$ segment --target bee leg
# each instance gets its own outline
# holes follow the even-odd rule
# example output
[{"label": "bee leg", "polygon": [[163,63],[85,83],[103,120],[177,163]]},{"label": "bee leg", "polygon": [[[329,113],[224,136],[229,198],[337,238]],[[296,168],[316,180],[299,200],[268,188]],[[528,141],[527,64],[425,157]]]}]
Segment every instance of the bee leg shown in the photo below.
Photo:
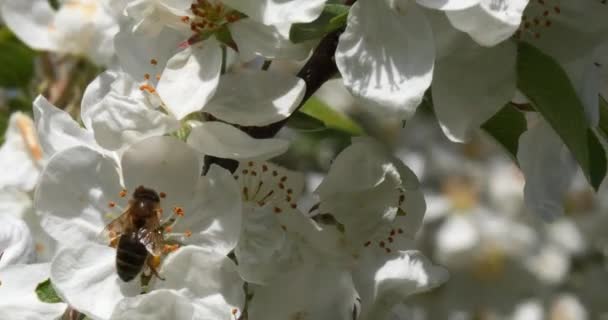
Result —
[{"label": "bee leg", "polygon": [[146,263],[151,273],[159,279],[161,280],[165,280],[165,278],[161,277],[158,272],[157,268],[160,264],[160,258],[161,257],[157,256],[150,255],[147,259]]}]

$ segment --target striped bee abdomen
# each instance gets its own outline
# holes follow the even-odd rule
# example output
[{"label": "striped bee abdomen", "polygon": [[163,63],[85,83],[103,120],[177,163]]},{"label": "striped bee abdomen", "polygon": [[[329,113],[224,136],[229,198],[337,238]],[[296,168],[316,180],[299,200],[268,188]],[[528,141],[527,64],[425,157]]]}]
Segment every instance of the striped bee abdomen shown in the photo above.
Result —
[{"label": "striped bee abdomen", "polygon": [[133,279],[142,269],[145,263],[148,253],[145,246],[139,241],[135,232],[124,234],[120,237],[117,247],[116,263],[116,267],[118,275],[123,281],[127,282]]}]

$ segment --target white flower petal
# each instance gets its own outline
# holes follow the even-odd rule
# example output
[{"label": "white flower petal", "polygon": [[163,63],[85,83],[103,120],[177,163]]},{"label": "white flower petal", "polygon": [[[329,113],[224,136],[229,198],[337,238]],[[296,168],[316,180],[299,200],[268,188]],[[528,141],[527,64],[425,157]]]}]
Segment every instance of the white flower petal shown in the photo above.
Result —
[{"label": "white flower petal", "polygon": [[126,283],[119,279],[115,268],[116,250],[109,247],[88,242],[78,247],[66,247],[58,252],[52,263],[50,277],[57,294],[67,303],[75,309],[94,319],[109,319],[115,306],[125,297],[135,296],[140,293],[140,285],[138,281],[133,281]]},{"label": "white flower petal", "polygon": [[484,123],[503,107],[514,96],[516,89],[516,76],[515,72],[516,46],[514,42],[505,42],[491,48],[484,48],[477,45],[460,33],[458,42],[460,46],[451,53],[436,62],[432,93],[435,112],[447,137],[456,142],[462,142],[469,139],[480,127]]},{"label": "white flower petal", "polygon": [[157,89],[159,95],[165,104],[167,110],[178,119],[182,119],[187,115],[193,112],[199,111],[211,98],[215,92],[218,85],[222,61],[222,52],[218,42],[215,38],[211,38],[199,44],[193,45],[177,53],[167,61],[166,66],[163,71]]},{"label": "white flower petal", "polygon": [[569,151],[560,138],[547,123],[541,120],[536,126],[523,133],[520,138],[517,158],[525,178],[524,196],[527,207],[536,214],[545,219],[552,219],[563,214],[563,201],[577,168],[576,163]]},{"label": "white flower petal", "polygon": [[402,113],[407,116],[411,115],[422,100],[423,94],[430,85],[432,77],[435,56],[431,29],[425,17],[416,6],[411,6],[402,14],[388,7],[383,1],[371,0],[360,0],[355,3],[350,10],[347,27],[341,36],[336,52],[336,62],[344,81],[345,86],[357,97],[370,104],[379,112]]},{"label": "white flower petal", "polygon": [[148,74],[153,79],[162,72],[169,58],[178,51],[178,46],[187,36],[173,29],[166,27],[161,30],[159,34],[152,35],[135,32],[126,25],[114,38],[114,44],[116,52],[121,68],[137,81],[145,81],[145,75]]},{"label": "white flower petal", "polygon": [[16,265],[7,267],[0,270],[0,319],[25,319],[30,320],[41,319],[56,319],[63,314],[67,306],[65,303],[46,303],[39,300],[35,292],[36,286],[41,282],[45,281],[49,276],[50,265],[48,263],[40,264]]},{"label": "white flower petal", "polygon": [[[402,164],[400,160],[391,155],[386,147],[374,139],[369,137],[359,137],[353,139],[352,144],[341,152],[334,160],[326,177],[316,190],[315,193],[322,194],[329,194],[343,192],[350,192],[361,191],[378,186],[384,181],[388,179],[395,179],[396,184],[401,184],[407,189],[414,189],[418,188],[419,183],[417,178],[414,173]],[[357,175],[353,175],[356,171]]]},{"label": "white flower petal", "polygon": [[91,126],[99,145],[109,150],[114,150],[122,148],[145,138],[156,136],[161,136],[166,133],[174,131],[179,128],[179,122],[174,118],[160,111],[152,109],[140,102],[129,97],[120,95],[113,93],[109,93],[101,103],[97,104],[93,110],[89,110],[92,121]]},{"label": "white flower petal", "polygon": [[221,77],[215,96],[203,109],[217,118],[227,122],[247,126],[262,126],[277,122],[289,117],[302,100],[305,92],[305,82],[300,78],[290,75],[276,72],[262,71],[245,71],[245,72],[226,74]]},{"label": "white flower petal", "polygon": [[468,8],[478,4],[481,0],[416,0],[417,3],[428,8],[448,11],[449,10],[460,10]]},{"label": "white flower petal", "polygon": [[10,265],[22,263],[29,263],[33,261],[35,257],[34,245],[30,231],[27,225],[24,221],[6,213],[0,213],[0,269]]},{"label": "white flower petal", "polygon": [[405,211],[407,220],[411,222],[412,230],[408,230],[408,235],[414,234],[420,225],[426,208],[423,196],[418,190],[419,183],[416,175],[398,159],[393,156],[380,144],[370,137],[353,139],[353,144],[340,153],[333,162],[327,176],[315,191],[320,197],[320,208],[321,212],[331,213],[345,228],[350,237],[363,239],[362,243],[369,240],[380,228],[392,223],[395,219],[400,207]]},{"label": "white flower petal", "polygon": [[183,243],[194,244],[212,250],[222,255],[226,255],[234,249],[239,239],[242,221],[242,203],[234,200],[240,198],[240,190],[234,178],[230,172],[213,164],[206,175],[200,178],[193,202],[185,209],[189,214],[183,216],[174,228],[175,233],[186,227],[193,232],[192,236],[182,239]]},{"label": "white flower petal", "polygon": [[15,189],[9,188],[7,189],[1,189],[0,196],[0,212],[6,213],[10,214],[15,217],[26,220],[26,216],[31,208],[32,206],[32,200],[29,194],[25,192]]},{"label": "white flower petal", "polygon": [[33,121],[26,115],[20,112],[14,112],[11,115],[6,133],[4,134],[5,141],[0,148],[0,168],[3,168],[3,173],[0,177],[0,189],[8,187],[26,191],[31,191],[34,187],[37,181],[41,168],[42,154],[42,150],[39,144]]},{"label": "white flower petal", "polygon": [[391,256],[386,254],[381,260],[371,255],[364,255],[363,260],[353,272],[353,280],[362,300],[361,320],[385,319],[394,305],[398,304],[409,296],[413,294],[429,290],[444,283],[449,277],[447,270],[442,267],[433,265],[424,255],[417,251],[401,251]]},{"label": "white flower petal", "polygon": [[41,145],[44,152],[45,156],[49,157],[60,151],[71,147],[83,145],[94,149],[98,148],[92,133],[79,126],[80,125],[69,116],[66,112],[55,107],[47,100],[43,96],[39,95],[33,102],[35,123]]},{"label": "white flower petal", "polygon": [[205,122],[193,128],[187,140],[188,144],[203,154],[224,158],[243,160],[255,159],[260,160],[270,159],[287,151],[290,143],[286,140],[274,138],[264,139],[256,139],[251,137],[242,131],[230,125],[217,121]]},{"label": "white flower petal", "polygon": [[278,275],[272,282],[265,286],[255,287],[255,293],[250,303],[248,313],[251,319],[279,320],[288,319],[316,319],[320,320],[331,319],[351,320],[353,317],[357,296],[350,273],[345,270],[329,266],[308,264],[304,264],[285,274]]},{"label": "white flower petal", "polygon": [[195,151],[185,143],[173,137],[150,137],[130,146],[123,154],[121,161],[125,186],[129,192],[133,192],[138,186],[154,189],[157,193],[164,192],[168,195],[161,202],[164,212],[170,213],[173,206],[183,207],[189,204],[194,195],[194,192],[201,174],[202,166]]},{"label": "white flower petal", "polygon": [[467,33],[479,44],[485,46],[493,46],[509,38],[518,28],[521,22],[523,12],[530,0],[481,0],[479,5],[466,9],[457,11],[450,11],[446,13],[450,21],[455,28]]},{"label": "white flower petal", "polygon": [[242,310],[245,300],[242,281],[237,272],[235,263],[224,255],[213,251],[208,251],[195,246],[187,246],[179,249],[176,253],[169,255],[162,265],[161,271],[166,280],[156,283],[156,288],[177,290],[182,295],[193,302],[197,314],[208,315],[202,319],[232,319],[234,310]]},{"label": "white flower petal", "polygon": [[17,36],[21,40],[30,47],[37,50],[56,50],[58,44],[54,42],[51,36],[55,14],[48,1],[42,0],[25,0],[23,1],[3,1],[0,10],[4,22]]},{"label": "white flower petal", "polygon": [[112,313],[111,320],[130,320],[134,319],[161,320],[171,319],[176,320],[189,320],[194,319],[194,309],[191,303],[184,297],[173,290],[156,290],[149,293],[123,299],[117,304]]},{"label": "white flower petal", "polygon": [[92,81],[88,84],[84,92],[81,104],[81,118],[86,128],[92,128],[91,123],[93,119],[90,113],[104,98],[112,89],[115,83],[120,77],[120,72],[112,70],[107,70],[100,74]]},{"label": "white flower petal", "polygon": [[38,212],[44,216],[42,223],[44,229],[54,238],[60,242],[71,244],[78,243],[87,239],[94,240],[104,225],[104,215],[110,211],[107,204],[118,199],[121,188],[117,165],[114,161],[86,147],[80,146],[61,151],[52,157],[42,173],[36,191],[34,203]]},{"label": "white flower petal", "polygon": [[223,0],[222,2],[235,9],[244,13],[249,17],[264,24],[269,25],[287,23],[310,22],[314,20],[320,15],[327,0]]},{"label": "white flower petal", "polygon": [[[235,249],[234,253],[239,263],[238,267],[241,277],[249,282],[259,284],[266,284],[270,278],[274,276],[285,253],[286,240],[286,235],[270,206],[260,208],[252,205],[246,204],[243,209],[243,224],[238,244]],[[289,214],[287,211],[280,214]]]},{"label": "white flower petal", "polygon": [[[233,39],[237,45],[241,61],[250,61],[260,56],[270,59],[285,59],[304,60],[309,54],[311,49],[310,45],[303,43],[295,44],[290,41],[288,32],[290,25],[281,26],[273,25],[264,25],[256,22],[250,19],[242,19],[228,25]],[[286,34],[283,29],[287,30]]]}]

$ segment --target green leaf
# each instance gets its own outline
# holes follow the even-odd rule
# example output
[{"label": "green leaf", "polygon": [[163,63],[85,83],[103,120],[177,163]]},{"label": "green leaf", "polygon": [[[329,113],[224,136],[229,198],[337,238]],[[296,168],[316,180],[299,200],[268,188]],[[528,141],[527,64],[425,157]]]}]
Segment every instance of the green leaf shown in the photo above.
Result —
[{"label": "green leaf", "polygon": [[524,115],[512,105],[508,104],[480,127],[494,139],[495,139],[498,144],[505,149],[512,158],[516,160],[519,138],[522,133],[526,131],[527,125]]},{"label": "green leaf", "polygon": [[62,302],[62,300],[57,294],[54,289],[50,280],[51,279],[46,279],[46,280],[38,284],[35,290],[36,293],[40,301],[48,303],[57,303]]},{"label": "green leaf", "polygon": [[299,111],[291,115],[288,120],[287,125],[291,128],[300,131],[309,132],[313,132],[325,130],[326,128],[323,122],[311,116]]},{"label": "green leaf", "polygon": [[348,116],[340,112],[334,110],[317,98],[313,96],[304,104],[300,110],[302,113],[319,120],[328,128],[332,128],[353,135],[364,135],[364,130]]},{"label": "green leaf", "polygon": [[14,88],[27,86],[34,75],[34,60],[35,54],[34,52],[11,35],[7,33],[6,29],[2,29],[0,32],[0,65],[2,66],[0,69],[0,86]]},{"label": "green leaf", "polygon": [[290,39],[293,43],[297,43],[309,40],[322,38],[326,34],[345,26],[350,6],[343,5],[341,4],[326,4],[322,13],[316,20],[308,23],[297,23],[293,24],[290,30]]},{"label": "green leaf", "polygon": [[520,42],[518,49],[517,67],[518,75],[517,86],[529,98],[535,108],[545,119],[558,134],[569,149],[581,167],[591,185],[597,190],[606,173],[606,163],[605,152],[586,120],[584,112],[584,107],[580,100],[567,75],[555,60],[530,44]]}]

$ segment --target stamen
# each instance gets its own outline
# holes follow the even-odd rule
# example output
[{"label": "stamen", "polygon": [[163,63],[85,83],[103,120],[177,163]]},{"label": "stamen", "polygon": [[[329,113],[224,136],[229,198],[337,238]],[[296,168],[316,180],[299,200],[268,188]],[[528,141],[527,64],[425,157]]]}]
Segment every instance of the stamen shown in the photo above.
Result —
[{"label": "stamen", "polygon": [[183,208],[181,207],[174,207],[173,209],[173,213],[178,216],[181,217],[183,217],[185,213]]},{"label": "stamen", "polygon": [[159,194],[160,198],[166,198],[166,196],[167,196],[165,192],[160,192]]},{"label": "stamen", "polygon": [[119,194],[120,197],[123,198],[127,195],[127,191],[128,190],[124,189],[120,191]]},{"label": "stamen", "polygon": [[155,93],[156,91],[156,89],[152,86],[148,84],[143,84],[138,88],[142,91],[146,91],[150,93]]},{"label": "stamen", "polygon": [[154,65],[155,67],[158,63],[158,62],[157,60],[153,58],[153,59],[150,60],[150,64]]},{"label": "stamen", "polygon": [[114,208],[116,205],[116,203],[112,201],[111,200],[108,204],[109,209],[110,208]]},{"label": "stamen", "polygon": [[181,246],[178,244],[171,245],[169,244],[165,244],[163,248],[163,252],[167,254],[176,251]]}]

